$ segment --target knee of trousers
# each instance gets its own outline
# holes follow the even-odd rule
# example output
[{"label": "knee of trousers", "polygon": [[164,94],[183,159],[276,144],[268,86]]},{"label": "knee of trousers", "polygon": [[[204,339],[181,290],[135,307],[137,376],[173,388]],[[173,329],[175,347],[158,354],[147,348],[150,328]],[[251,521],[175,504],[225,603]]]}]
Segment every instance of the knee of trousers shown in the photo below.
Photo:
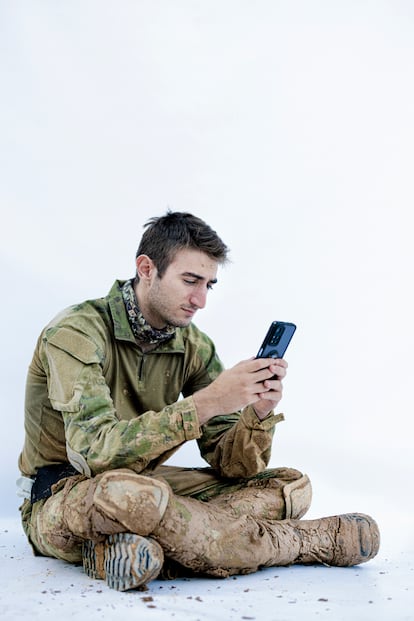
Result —
[{"label": "knee of trousers", "polygon": [[127,468],[107,472],[100,476],[93,495],[93,502],[96,513],[103,517],[107,517],[114,522],[120,524],[123,530],[143,536],[150,535],[162,519],[169,501],[171,492],[168,484],[155,478],[139,475]]},{"label": "knee of trousers", "polygon": [[90,479],[81,482],[71,489],[65,500],[64,515],[66,525],[71,532],[83,539],[101,540],[103,536],[123,532],[129,532],[143,536],[149,535],[158,524],[165,512],[170,498],[170,490],[167,484],[157,479],[140,475],[129,469],[116,469],[98,475]]},{"label": "knee of trousers", "polygon": [[266,470],[249,481],[248,487],[254,487],[273,488],[280,489],[285,502],[285,519],[300,519],[308,510],[311,504],[312,498],[312,487],[309,477],[298,470],[291,468],[281,467]]},{"label": "knee of trousers", "polygon": [[64,502],[62,502],[62,491],[45,500],[41,500],[33,505],[28,526],[27,535],[29,540],[33,547],[35,554],[57,558],[70,562],[78,562],[82,559],[81,550],[82,540],[73,533],[67,526],[64,516]]},{"label": "knee of trousers", "polygon": [[300,519],[307,512],[310,507],[312,499],[312,488],[310,480],[307,475],[302,475],[301,477],[283,486],[283,494],[285,501],[286,519]]}]

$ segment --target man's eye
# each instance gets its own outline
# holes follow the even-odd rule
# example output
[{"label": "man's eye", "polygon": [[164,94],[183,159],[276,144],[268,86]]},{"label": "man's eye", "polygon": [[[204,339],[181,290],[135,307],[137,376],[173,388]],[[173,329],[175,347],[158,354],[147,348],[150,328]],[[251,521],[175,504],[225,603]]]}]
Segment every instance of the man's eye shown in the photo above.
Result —
[{"label": "man's eye", "polygon": [[196,284],[197,281],[195,280],[184,279],[185,284],[192,285]]}]

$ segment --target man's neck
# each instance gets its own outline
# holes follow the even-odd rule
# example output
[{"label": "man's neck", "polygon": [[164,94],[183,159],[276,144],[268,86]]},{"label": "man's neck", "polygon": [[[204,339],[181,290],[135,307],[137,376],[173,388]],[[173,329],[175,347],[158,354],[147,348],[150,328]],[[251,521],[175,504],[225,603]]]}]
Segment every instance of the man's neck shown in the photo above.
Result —
[{"label": "man's neck", "polygon": [[139,342],[157,346],[161,343],[172,338],[175,333],[175,328],[168,326],[163,329],[154,328],[147,320],[139,305],[138,298],[138,287],[133,287],[131,281],[127,281],[122,288],[122,293],[129,321],[134,335]]}]

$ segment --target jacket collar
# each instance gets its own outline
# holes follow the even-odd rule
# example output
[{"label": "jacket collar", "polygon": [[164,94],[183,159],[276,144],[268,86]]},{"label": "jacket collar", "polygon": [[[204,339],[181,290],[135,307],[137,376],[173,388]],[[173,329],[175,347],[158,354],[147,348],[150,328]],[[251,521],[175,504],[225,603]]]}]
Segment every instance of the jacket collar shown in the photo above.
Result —
[{"label": "jacket collar", "polygon": [[[136,345],[136,340],[129,322],[121,290],[125,281],[116,280],[108,294],[107,298],[114,328],[114,335],[117,340],[127,341]],[[174,337],[167,341],[160,344],[153,352],[184,352],[184,347],[183,328],[176,328]]]}]

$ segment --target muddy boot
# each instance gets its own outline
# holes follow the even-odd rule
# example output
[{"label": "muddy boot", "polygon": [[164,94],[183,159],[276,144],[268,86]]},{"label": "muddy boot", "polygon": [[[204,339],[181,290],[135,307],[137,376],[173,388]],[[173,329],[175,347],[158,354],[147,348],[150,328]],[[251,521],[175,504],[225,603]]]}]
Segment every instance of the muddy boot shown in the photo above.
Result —
[{"label": "muddy boot", "polygon": [[104,580],[109,587],[121,591],[139,588],[145,585],[151,580],[157,577],[163,566],[164,557],[162,549],[158,543],[151,539],[130,533],[121,533],[108,536],[104,542],[98,543],[90,540],[84,542],[82,547],[83,567],[86,574],[91,578]]},{"label": "muddy boot", "polygon": [[300,550],[294,563],[309,564],[320,563],[331,566],[351,566],[366,562],[373,558],[379,550],[380,536],[377,524],[370,516],[358,513],[323,518],[318,520],[296,521],[290,521],[300,540]]},{"label": "muddy boot", "polygon": [[[278,520],[293,518],[300,519],[306,513],[310,506],[312,497],[312,490],[309,477],[291,469],[282,469],[289,472],[290,476],[284,472],[280,474],[286,474],[285,478],[254,479],[248,482],[246,487],[216,497],[210,500],[209,504],[230,512],[237,517],[246,514],[256,518]],[[297,473],[294,479],[292,473]]]},{"label": "muddy boot", "polygon": [[172,496],[162,519],[151,535],[160,543],[165,555],[196,572],[225,577],[230,575],[253,572],[263,566],[282,566],[297,563],[323,563],[329,565],[346,566],[366,562],[376,555],[379,545],[378,527],[370,517],[360,514],[353,514],[323,518],[319,520],[264,520],[245,515],[238,517],[209,503],[202,503],[193,499]]},{"label": "muddy boot", "polygon": [[170,496],[169,486],[161,481],[138,475],[127,469],[119,469],[99,475],[93,479],[82,481],[67,491],[63,504],[63,521],[69,532],[82,540],[82,559],[85,572],[90,578],[103,579],[112,588],[122,591],[142,587],[151,580],[157,577],[162,568],[164,559],[163,551],[159,544],[148,536],[161,519],[167,506]]}]

